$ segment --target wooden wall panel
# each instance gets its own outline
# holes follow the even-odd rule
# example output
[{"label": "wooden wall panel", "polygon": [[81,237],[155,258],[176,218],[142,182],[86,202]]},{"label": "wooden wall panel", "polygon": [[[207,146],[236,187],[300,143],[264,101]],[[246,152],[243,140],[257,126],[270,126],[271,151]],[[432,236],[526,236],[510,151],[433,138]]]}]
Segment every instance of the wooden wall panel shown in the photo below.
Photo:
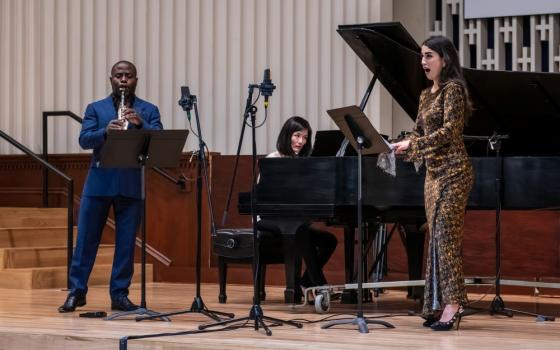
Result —
[{"label": "wooden wall panel", "polygon": [[[176,178],[182,175],[189,179],[184,190],[148,169],[146,182],[147,190],[147,244],[172,262],[169,267],[148,255],[148,262],[154,264],[154,281],[188,281],[194,274],[190,271],[195,265],[194,244],[196,236],[196,197],[195,186],[197,159],[185,153],[178,169],[167,171]],[[42,171],[39,165],[26,156],[0,156],[0,206],[42,206]],[[75,183],[75,216],[76,224],[78,219],[79,201],[89,166],[90,154],[73,154],[71,155],[54,155],[49,158],[56,167],[74,179]],[[49,178],[50,189],[49,202],[51,206],[66,207],[67,195],[65,181],[52,174]],[[203,196],[203,226],[202,231],[206,240],[203,244],[203,258],[209,261],[209,228],[206,203],[206,196]],[[104,231],[103,242],[114,242],[114,230],[108,225]],[[140,252],[137,248],[136,261],[140,261]],[[186,268],[189,274],[183,273]],[[110,212],[110,218],[114,217]]]}]

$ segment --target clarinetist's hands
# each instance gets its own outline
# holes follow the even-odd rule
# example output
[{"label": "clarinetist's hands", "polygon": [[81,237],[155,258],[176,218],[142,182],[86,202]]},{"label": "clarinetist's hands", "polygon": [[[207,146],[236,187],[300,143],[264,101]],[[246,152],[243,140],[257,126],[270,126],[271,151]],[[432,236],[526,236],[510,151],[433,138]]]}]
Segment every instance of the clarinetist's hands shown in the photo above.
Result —
[{"label": "clarinetist's hands", "polygon": [[143,119],[139,116],[133,108],[126,108],[123,113],[123,117],[131,123],[135,125],[137,127],[141,127],[143,123]]},{"label": "clarinetist's hands", "polygon": [[123,124],[124,120],[121,120],[115,119],[110,121],[106,128],[106,131],[111,130],[122,130],[123,128]]}]

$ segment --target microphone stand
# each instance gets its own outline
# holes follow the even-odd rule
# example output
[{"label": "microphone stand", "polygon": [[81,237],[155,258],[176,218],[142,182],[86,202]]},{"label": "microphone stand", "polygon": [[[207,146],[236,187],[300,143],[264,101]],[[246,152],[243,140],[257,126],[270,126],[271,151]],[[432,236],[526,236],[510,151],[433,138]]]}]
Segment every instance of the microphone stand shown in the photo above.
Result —
[{"label": "microphone stand", "polygon": [[[203,330],[214,327],[227,325],[233,323],[242,323],[239,327],[233,329],[244,327],[249,321],[253,321],[253,325],[256,332],[260,328],[264,329],[267,336],[271,336],[272,332],[268,326],[277,326],[287,324],[298,328],[302,328],[302,323],[265,316],[260,304],[260,299],[258,281],[257,275],[260,276],[259,250],[259,242],[257,226],[256,199],[257,162],[256,133],[256,117],[257,107],[252,103],[252,98],[255,88],[259,88],[259,85],[254,84],[250,84],[245,109],[243,123],[237,156],[238,158],[245,126],[250,118],[252,131],[252,175],[251,198],[251,206],[253,238],[253,303],[248,316],[219,322],[212,324],[198,326],[199,330]],[[230,331],[230,327],[218,329],[218,331],[229,329]],[[266,324],[265,321],[273,322],[269,325]],[[235,175],[232,181],[232,185],[234,182]]]},{"label": "microphone stand", "polygon": [[194,107],[196,123],[197,123],[197,133],[199,142],[197,175],[197,235],[196,258],[196,293],[190,309],[187,309],[178,311],[147,316],[136,317],[136,321],[140,321],[144,320],[190,313],[200,313],[216,321],[222,321],[221,315],[229,318],[233,318],[235,314],[211,310],[206,307],[201,296],[201,261],[202,219],[202,174],[206,184],[206,192],[210,214],[211,222],[211,231],[215,234],[215,226],[212,202],[211,201],[211,194],[209,186],[209,180],[207,172],[207,162],[205,154],[206,145],[202,137],[199,115],[197,105],[197,99],[195,95],[191,95],[186,87],[187,96],[183,96],[179,103],[186,112],[190,121],[191,117],[190,113],[192,108]]},{"label": "microphone stand", "polygon": [[[502,158],[500,154],[502,140],[509,138],[509,135],[500,135],[494,132],[492,136],[464,136],[464,140],[487,141],[490,147],[495,153],[495,261],[495,295],[490,305],[489,313],[493,316],[494,314],[504,315],[508,317],[513,317],[513,312],[524,315],[533,316],[540,320],[549,321],[554,321],[554,317],[518,310],[507,308],[501,296],[501,209],[502,205],[501,200],[502,185],[503,179]],[[475,314],[486,310],[472,307],[468,307],[474,312],[469,312],[465,315]]]}]

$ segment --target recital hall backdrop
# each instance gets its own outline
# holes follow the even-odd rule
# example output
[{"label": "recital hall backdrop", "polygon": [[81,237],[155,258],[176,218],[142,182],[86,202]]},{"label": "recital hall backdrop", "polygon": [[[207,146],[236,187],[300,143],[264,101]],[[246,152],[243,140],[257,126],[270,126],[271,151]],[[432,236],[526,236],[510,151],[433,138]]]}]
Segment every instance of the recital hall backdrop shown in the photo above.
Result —
[{"label": "recital hall backdrop", "polygon": [[[338,25],[393,20],[393,7],[400,1],[369,0],[81,0],[0,0],[0,99],[0,128],[36,152],[41,152],[41,112],[45,110],[70,110],[81,115],[87,103],[105,96],[110,92],[108,78],[111,65],[121,58],[136,62],[139,76],[138,95],[155,103],[160,107],[164,125],[167,129],[188,127],[184,113],[177,104],[181,85],[188,85],[192,93],[198,96],[203,131],[209,148],[223,154],[235,153],[241,125],[241,116],[249,83],[262,82],[263,70],[269,68],[277,88],[272,97],[268,122],[258,132],[258,148],[263,154],[272,150],[277,132],[283,121],[293,115],[300,115],[308,118],[315,129],[329,129],[333,126],[325,111],[330,108],[359,103],[372,75],[335,31]],[[49,152],[58,153],[82,152],[77,143],[79,127],[76,123],[60,118],[52,122]],[[385,133],[392,133],[391,98],[377,87],[366,112]],[[17,153],[5,143],[0,143],[0,154]],[[193,149],[197,143],[190,139],[186,150]],[[245,142],[243,153],[249,153],[249,143]]]}]

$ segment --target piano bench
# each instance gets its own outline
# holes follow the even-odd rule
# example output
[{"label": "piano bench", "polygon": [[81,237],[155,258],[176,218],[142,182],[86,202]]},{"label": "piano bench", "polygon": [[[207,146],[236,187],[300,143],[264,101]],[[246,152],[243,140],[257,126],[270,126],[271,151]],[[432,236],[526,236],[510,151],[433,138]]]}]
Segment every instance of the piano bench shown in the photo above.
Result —
[{"label": "piano bench", "polygon": [[[218,256],[219,280],[219,303],[226,303],[227,299],[226,291],[227,275],[227,268],[230,263],[252,264],[253,258],[253,231],[251,227],[246,229],[221,229],[216,231],[216,235],[212,237],[212,241],[213,253]],[[260,272],[257,281],[261,301],[265,299],[266,265],[283,263],[282,237],[278,234],[270,231],[260,230],[258,232],[260,243],[259,256]]]}]

